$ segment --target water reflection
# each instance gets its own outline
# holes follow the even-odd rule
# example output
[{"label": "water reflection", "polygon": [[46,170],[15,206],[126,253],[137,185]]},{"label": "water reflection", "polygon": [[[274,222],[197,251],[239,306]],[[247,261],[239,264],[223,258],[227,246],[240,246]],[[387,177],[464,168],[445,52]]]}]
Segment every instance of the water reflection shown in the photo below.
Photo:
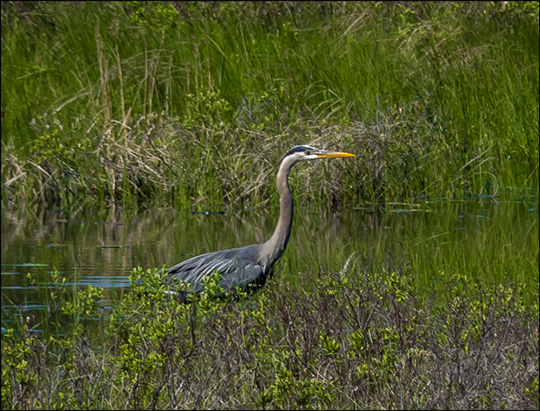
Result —
[{"label": "water reflection", "polygon": [[[238,209],[217,212],[197,213],[177,211],[171,208],[149,208],[132,212],[116,207],[102,210],[41,210],[35,214],[32,210],[2,210],[2,327],[7,327],[14,319],[52,311],[43,299],[51,277],[57,273],[66,280],[64,287],[75,288],[92,285],[106,289],[104,307],[113,293],[125,293],[129,288],[129,273],[134,266],[149,268],[175,264],[187,258],[211,251],[262,242],[269,238],[275,227],[278,211]],[[305,282],[306,271],[339,270],[350,255],[355,252],[364,267],[391,257],[411,265],[417,273],[461,270],[454,255],[463,255],[462,260],[478,258],[478,262],[466,261],[463,270],[490,272],[483,266],[509,255],[497,256],[498,247],[516,247],[515,260],[500,262],[512,268],[518,260],[535,254],[522,246],[524,238],[531,238],[530,247],[537,251],[538,239],[530,233],[538,230],[538,196],[532,195],[524,199],[494,198],[487,196],[459,199],[420,199],[414,203],[391,203],[385,208],[362,207],[338,212],[297,208],[291,237],[287,251],[276,267],[276,273],[269,286],[282,287],[284,283]],[[483,247],[493,242],[493,251]],[[437,280],[422,279],[428,284]]]}]

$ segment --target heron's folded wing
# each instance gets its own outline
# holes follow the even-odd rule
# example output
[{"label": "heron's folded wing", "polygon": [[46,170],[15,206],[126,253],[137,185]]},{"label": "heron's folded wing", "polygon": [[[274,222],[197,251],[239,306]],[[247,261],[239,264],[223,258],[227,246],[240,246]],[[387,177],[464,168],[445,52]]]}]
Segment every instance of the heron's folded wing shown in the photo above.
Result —
[{"label": "heron's folded wing", "polygon": [[180,280],[190,284],[193,292],[198,292],[202,290],[205,277],[219,271],[222,277],[221,284],[226,292],[238,286],[242,287],[256,280],[264,271],[263,267],[256,262],[257,250],[252,246],[240,248],[220,251],[204,254],[184,261],[174,266],[169,269],[169,283]]},{"label": "heron's folded wing", "polygon": [[249,284],[255,282],[263,273],[263,268],[261,265],[254,263],[249,263],[243,267],[239,267],[222,276],[221,284],[225,291],[228,291],[236,287],[245,287]]}]

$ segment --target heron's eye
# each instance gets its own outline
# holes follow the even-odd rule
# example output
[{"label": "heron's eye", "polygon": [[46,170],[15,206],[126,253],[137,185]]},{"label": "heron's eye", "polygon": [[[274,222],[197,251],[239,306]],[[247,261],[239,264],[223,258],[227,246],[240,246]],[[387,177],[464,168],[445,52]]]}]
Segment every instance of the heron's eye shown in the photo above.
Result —
[{"label": "heron's eye", "polygon": [[308,150],[305,151],[305,154],[309,156],[310,155],[312,154],[312,151],[308,149]]}]

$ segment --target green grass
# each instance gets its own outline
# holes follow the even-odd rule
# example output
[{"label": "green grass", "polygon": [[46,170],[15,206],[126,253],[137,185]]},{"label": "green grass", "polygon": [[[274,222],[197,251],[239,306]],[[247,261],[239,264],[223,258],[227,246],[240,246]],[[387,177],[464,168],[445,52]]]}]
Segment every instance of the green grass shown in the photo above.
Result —
[{"label": "green grass", "polygon": [[224,2],[146,3],[141,2],[27,3],[5,2],[2,7],[2,197],[5,204],[45,202],[65,205],[109,201],[166,203],[187,208],[217,208],[227,204],[257,204],[277,197],[273,182],[275,166],[291,145],[306,143],[358,153],[358,158],[310,180],[315,189],[308,194],[299,193],[301,202],[358,204],[411,199],[416,195],[446,195],[484,192],[487,183],[497,190],[505,186],[538,187],[538,2],[474,3],[433,2],[263,3]]},{"label": "green grass", "polygon": [[[45,306],[61,305],[35,333],[29,316],[2,335],[2,409],[245,408],[426,408],[538,408],[538,220],[527,215],[528,207],[505,209],[507,186],[519,201],[538,203],[539,49],[538,2],[148,2],[2,2],[2,205],[16,210],[42,203],[70,208],[120,201],[126,206],[153,203],[184,209],[218,210],[228,206],[264,207],[278,204],[274,178],[281,156],[293,145],[304,143],[357,153],[357,158],[296,168],[291,175],[297,206],[319,210],[341,205],[348,209],[374,202],[391,209],[392,202],[415,203],[435,198],[453,202],[474,194],[493,194],[493,213],[452,211],[434,227],[428,223],[429,213],[411,213],[412,224],[398,225],[392,212],[380,220],[376,213],[362,224],[380,225],[373,238],[337,245],[326,226],[316,220],[318,242],[309,241],[314,231],[297,223],[288,250],[280,264],[281,273],[294,272],[274,278],[271,285],[249,299],[232,302],[202,298],[188,307],[166,299],[157,281],[140,295],[137,288],[114,301],[112,310],[98,309],[104,290],[65,288],[60,273],[51,275],[52,288],[40,288]],[[345,227],[359,237],[365,232],[355,219]]]},{"label": "green grass", "polygon": [[216,210],[228,206],[264,207],[277,204],[274,176],[281,157],[292,145],[305,143],[356,153],[357,158],[296,168],[291,175],[297,206],[319,210],[341,205],[350,208],[376,202],[390,210],[393,202],[454,201],[475,194],[490,194],[494,212],[477,217],[477,210],[451,212],[434,227],[427,222],[430,213],[410,213],[414,224],[399,224],[391,212],[380,220],[376,213],[361,224],[380,224],[376,239],[365,239],[357,220],[346,226],[359,238],[357,244],[337,244],[317,218],[318,242],[309,242],[314,231],[296,223],[289,249],[280,264],[282,274],[295,267],[296,279],[281,275],[257,295],[237,302],[202,299],[188,306],[167,300],[158,282],[117,299],[110,310],[98,309],[104,290],[64,288],[60,274],[51,275],[52,289],[40,289],[47,307],[63,302],[40,334],[32,332],[32,319],[21,316],[18,325],[2,334],[2,408],[24,409],[295,408],[404,408],[449,409],[538,408],[538,219],[530,218],[527,207],[505,208],[507,186],[514,194],[510,200],[538,203],[539,51],[538,2],[148,2],[2,2],[2,205],[16,210],[42,203],[70,208],[120,201],[126,206],[155,203],[183,209]]}]

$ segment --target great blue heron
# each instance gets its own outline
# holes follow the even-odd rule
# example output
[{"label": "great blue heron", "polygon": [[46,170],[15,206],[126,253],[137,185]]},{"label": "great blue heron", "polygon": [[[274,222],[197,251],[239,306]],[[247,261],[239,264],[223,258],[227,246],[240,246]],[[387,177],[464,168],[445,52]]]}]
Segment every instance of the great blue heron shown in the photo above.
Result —
[{"label": "great blue heron", "polygon": [[293,196],[288,183],[288,174],[292,167],[297,163],[302,161],[343,157],[354,157],[354,154],[322,150],[306,145],[300,145],[292,148],[282,159],[277,176],[277,186],[280,197],[280,214],[277,226],[272,236],[265,243],[212,252],[194,257],[184,261],[168,269],[168,283],[172,284],[182,281],[189,285],[190,292],[181,292],[180,297],[185,300],[190,293],[197,293],[203,290],[205,278],[218,271],[221,275],[220,285],[227,293],[237,287],[246,288],[263,286],[271,271],[272,267],[280,258],[284,252],[290,236],[293,217]]}]

